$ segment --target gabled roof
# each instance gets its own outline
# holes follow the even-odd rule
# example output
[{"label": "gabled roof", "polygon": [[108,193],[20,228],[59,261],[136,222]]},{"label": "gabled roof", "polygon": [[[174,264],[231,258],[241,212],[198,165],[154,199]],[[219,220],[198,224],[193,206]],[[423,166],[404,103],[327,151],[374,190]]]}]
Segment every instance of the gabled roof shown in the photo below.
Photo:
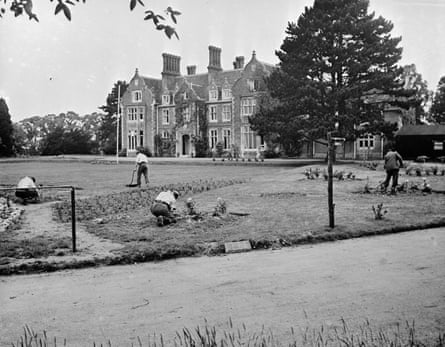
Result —
[{"label": "gabled roof", "polygon": [[418,136],[437,135],[441,135],[445,136],[445,125],[404,125],[400,130],[396,132],[395,136]]},{"label": "gabled roof", "polygon": [[158,79],[147,77],[142,76],[147,87],[147,88],[152,89],[153,89],[155,95],[159,95],[161,93],[162,85],[162,81],[159,79]]}]

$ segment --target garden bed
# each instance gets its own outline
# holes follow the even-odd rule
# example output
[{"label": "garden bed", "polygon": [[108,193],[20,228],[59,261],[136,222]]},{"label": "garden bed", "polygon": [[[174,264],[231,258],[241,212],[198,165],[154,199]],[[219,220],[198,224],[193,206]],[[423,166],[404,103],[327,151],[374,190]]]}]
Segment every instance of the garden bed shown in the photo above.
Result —
[{"label": "garden bed", "polygon": [[[61,256],[50,260],[38,256],[32,265],[12,262],[0,268],[2,274],[32,271],[50,271],[63,268],[88,266],[104,264],[122,264],[164,259],[181,256],[220,254],[224,252],[224,242],[248,240],[253,249],[268,248],[277,248],[301,244],[337,240],[441,226],[445,225],[445,194],[404,194],[392,195],[356,193],[363,192],[366,184],[376,188],[385,177],[384,171],[357,165],[335,165],[336,170],[354,174],[334,179],[335,228],[328,228],[327,197],[327,183],[323,177],[308,179],[304,174],[309,170],[322,172],[323,166],[276,170],[258,175],[252,168],[251,180],[244,170],[242,177],[236,175],[236,168],[231,169],[234,179],[227,179],[216,175],[215,179],[191,180],[184,183],[169,183],[144,189],[127,190],[94,196],[85,195],[76,202],[79,225],[96,240],[109,242],[115,246],[103,256],[84,257],[84,251],[80,247],[78,255]],[[156,193],[165,189],[176,189],[183,193],[178,202],[179,210],[184,214],[186,210],[185,201],[192,196],[204,218],[198,221],[185,218],[172,225],[161,228],[156,225],[155,219],[148,211]],[[70,204],[66,201],[54,205],[57,223],[66,230],[59,235],[62,240],[70,235]],[[426,178],[433,189],[445,191],[445,176],[432,175]],[[228,214],[216,217],[211,216],[219,196],[227,202]],[[380,220],[375,219],[372,207],[381,204],[389,212]],[[409,180],[423,182],[423,178],[410,177],[403,172],[400,181]],[[201,167],[200,174],[205,175],[205,168]],[[55,252],[61,246],[54,243]]]}]

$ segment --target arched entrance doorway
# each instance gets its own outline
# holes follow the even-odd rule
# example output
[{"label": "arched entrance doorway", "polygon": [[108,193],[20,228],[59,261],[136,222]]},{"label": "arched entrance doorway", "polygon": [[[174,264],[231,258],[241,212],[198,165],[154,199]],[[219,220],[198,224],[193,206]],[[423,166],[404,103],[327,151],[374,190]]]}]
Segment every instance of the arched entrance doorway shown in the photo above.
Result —
[{"label": "arched entrance doorway", "polygon": [[190,136],[186,134],[182,136],[182,155],[189,155],[190,153]]}]

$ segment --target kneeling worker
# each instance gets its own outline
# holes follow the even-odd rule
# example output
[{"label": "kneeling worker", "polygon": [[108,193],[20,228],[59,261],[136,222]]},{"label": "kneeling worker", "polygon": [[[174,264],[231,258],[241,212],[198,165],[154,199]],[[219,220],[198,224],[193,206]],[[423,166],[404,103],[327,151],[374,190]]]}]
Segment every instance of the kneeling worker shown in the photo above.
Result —
[{"label": "kneeling worker", "polygon": [[176,219],[174,213],[176,210],[176,201],[179,196],[179,192],[175,191],[168,190],[160,193],[156,198],[151,208],[151,211],[154,216],[157,217],[157,225],[162,226],[167,225],[172,223],[176,223]]},{"label": "kneeling worker", "polygon": [[36,181],[34,177],[25,176],[18,182],[15,194],[18,198],[22,199],[23,203],[23,204],[27,204],[27,200],[33,200],[38,201],[39,199],[39,193],[37,189],[36,182],[35,184]]}]

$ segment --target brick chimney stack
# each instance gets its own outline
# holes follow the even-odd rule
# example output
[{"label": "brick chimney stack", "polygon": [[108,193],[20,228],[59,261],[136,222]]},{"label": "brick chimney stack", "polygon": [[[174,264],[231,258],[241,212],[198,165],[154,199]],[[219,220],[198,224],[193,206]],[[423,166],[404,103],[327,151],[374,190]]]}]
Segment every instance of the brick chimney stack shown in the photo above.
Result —
[{"label": "brick chimney stack", "polygon": [[190,65],[192,66],[187,66],[187,75],[195,75],[196,73],[196,65]]},{"label": "brick chimney stack", "polygon": [[163,60],[163,70],[162,75],[179,76],[180,74],[180,58],[181,57],[170,54],[164,53],[162,54]]},{"label": "brick chimney stack", "polygon": [[235,61],[233,63],[234,69],[240,69],[244,68],[244,56],[237,56],[236,58],[235,56]]},{"label": "brick chimney stack", "polygon": [[212,71],[220,71],[222,70],[221,63],[221,49],[217,47],[211,46],[209,46],[209,64],[208,68],[209,72]]}]

